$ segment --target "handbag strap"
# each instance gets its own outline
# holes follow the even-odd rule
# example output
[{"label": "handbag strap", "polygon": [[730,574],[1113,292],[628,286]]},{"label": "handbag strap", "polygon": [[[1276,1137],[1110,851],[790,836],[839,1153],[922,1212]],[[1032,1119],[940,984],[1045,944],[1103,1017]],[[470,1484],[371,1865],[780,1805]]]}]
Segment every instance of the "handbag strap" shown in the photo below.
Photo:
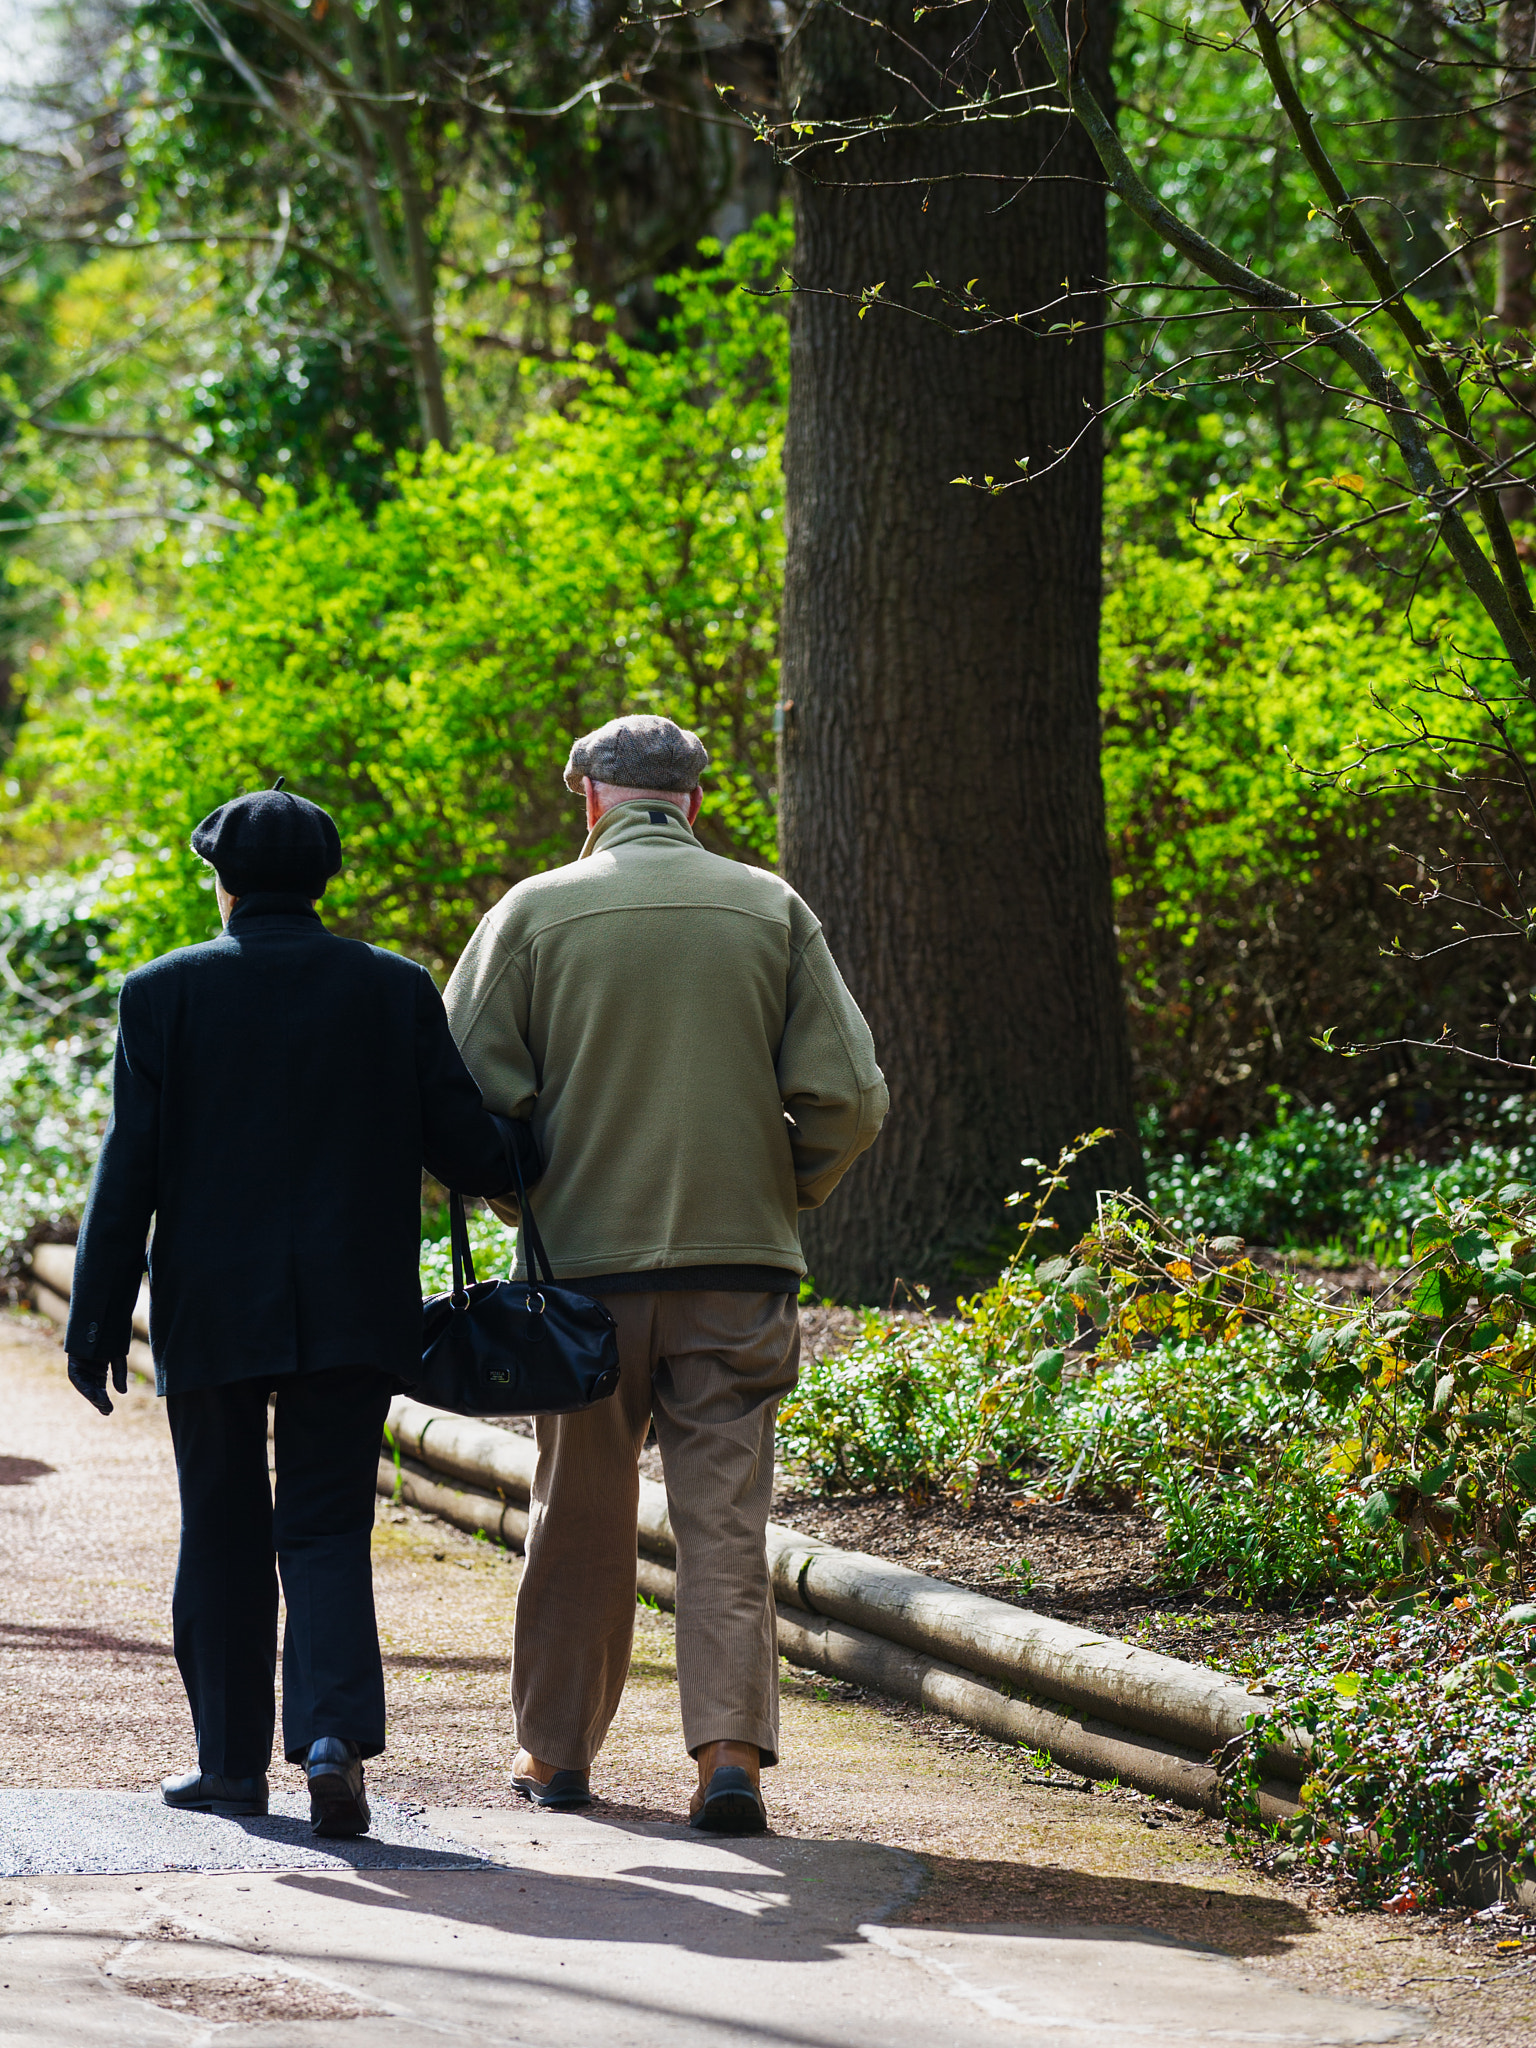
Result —
[{"label": "handbag strap", "polygon": [[453,1271],[452,1303],[457,1309],[467,1305],[469,1288],[476,1284],[472,1252],[468,1235],[466,1211],[462,1194],[450,1189],[449,1201],[450,1231]]},{"label": "handbag strap", "polygon": [[[554,1286],[554,1274],[529,1203],[516,1144],[504,1139],[508,1159],[514,1173],[519,1204],[520,1234],[525,1232],[530,1280],[539,1285]],[[476,1279],[463,1195],[450,1189],[449,1206],[453,1277],[452,1304],[461,1309],[468,1303],[468,1289],[476,1284]]]},{"label": "handbag strap", "polygon": [[508,1143],[507,1149],[515,1177],[519,1204],[520,1234],[526,1233],[527,1259],[530,1281],[547,1286],[555,1285],[555,1276],[529,1203],[516,1143]]}]

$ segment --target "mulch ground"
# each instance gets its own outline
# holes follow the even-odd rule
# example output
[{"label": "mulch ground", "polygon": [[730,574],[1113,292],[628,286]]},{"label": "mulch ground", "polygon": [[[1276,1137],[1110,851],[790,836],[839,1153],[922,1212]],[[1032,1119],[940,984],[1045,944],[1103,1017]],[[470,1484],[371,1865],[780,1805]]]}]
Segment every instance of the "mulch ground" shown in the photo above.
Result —
[{"label": "mulch ground", "polygon": [[1321,1602],[1298,1602],[1271,1608],[1249,1608],[1215,1588],[1172,1589],[1164,1579],[1162,1540],[1148,1516],[1099,1502],[1031,1503],[981,1493],[970,1509],[947,1499],[916,1505],[901,1496],[820,1499],[786,1484],[775,1497],[774,1519],[847,1549],[869,1553],[1015,1605],[1094,1629],[1185,1660],[1231,1669],[1267,1639],[1324,1609]]}]

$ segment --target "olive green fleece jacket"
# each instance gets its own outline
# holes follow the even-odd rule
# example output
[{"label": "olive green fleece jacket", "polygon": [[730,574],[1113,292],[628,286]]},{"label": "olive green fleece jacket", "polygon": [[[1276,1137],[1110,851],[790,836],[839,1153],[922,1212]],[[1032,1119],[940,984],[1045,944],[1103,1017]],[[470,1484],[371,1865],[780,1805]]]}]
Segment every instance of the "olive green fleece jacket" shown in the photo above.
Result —
[{"label": "olive green fleece jacket", "polygon": [[479,923],[445,991],[451,1029],[490,1110],[530,1119],[546,1168],[531,1201],[558,1278],[707,1266],[759,1266],[804,1273],[796,1212],[820,1205],[877,1134],[889,1103],[868,1027],[842,980],[814,914],[777,875],[708,853],[695,839],[680,804],[628,801],[603,814],[576,862],[520,882]]}]

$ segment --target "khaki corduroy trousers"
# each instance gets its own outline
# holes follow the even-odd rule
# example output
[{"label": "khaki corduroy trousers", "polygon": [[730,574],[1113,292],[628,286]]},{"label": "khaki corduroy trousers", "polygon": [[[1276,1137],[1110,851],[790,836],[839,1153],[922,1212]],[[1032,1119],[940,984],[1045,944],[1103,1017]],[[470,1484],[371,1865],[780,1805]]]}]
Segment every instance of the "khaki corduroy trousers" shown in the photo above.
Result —
[{"label": "khaki corduroy trousers", "polygon": [[800,1315],[795,1295],[714,1291],[659,1291],[605,1296],[618,1328],[621,1382],[614,1396],[578,1414],[540,1418],[525,1563],[515,1613],[511,1690],[519,1744],[555,1768],[587,1769],[605,1738],[627,1678],[635,1616],[638,1458],[654,1419],[677,1550],[677,1663],[685,1741],[690,1754],[718,1739],[756,1743],[766,1765],[776,1761],[778,1745],[777,1647],[772,1589],[766,1565],[765,1532],[774,1478],[774,1423],[778,1402],[796,1384]]}]

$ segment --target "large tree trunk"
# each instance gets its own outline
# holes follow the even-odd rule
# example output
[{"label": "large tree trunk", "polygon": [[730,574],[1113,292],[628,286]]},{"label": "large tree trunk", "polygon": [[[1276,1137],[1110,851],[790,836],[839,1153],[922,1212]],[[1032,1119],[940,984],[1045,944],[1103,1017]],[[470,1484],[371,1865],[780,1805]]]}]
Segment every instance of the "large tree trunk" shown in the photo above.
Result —
[{"label": "large tree trunk", "polygon": [[[1021,1165],[1101,1123],[1118,1133],[1084,1162],[1062,1222],[1084,1221],[1094,1187],[1138,1186],[1141,1177],[1103,812],[1097,679],[1101,534],[1101,343],[1092,333],[1046,338],[1014,326],[959,338],[910,314],[815,294],[884,284],[884,296],[934,314],[936,295],[911,289],[925,275],[975,292],[1000,312],[1030,311],[1105,275],[1103,182],[1087,142],[1060,117],[893,134],[810,155],[793,178],[798,220],[787,475],[788,553],[783,629],[782,841],[785,873],[812,905],[872,1027],[893,1100],[886,1132],[827,1210],[804,1218],[806,1254],[817,1285],[845,1298],[883,1300],[897,1277],[941,1283],[1007,1241],[1006,1196],[1028,1179]],[[883,41],[828,5],[804,11],[788,52],[785,105],[801,123],[918,110],[876,60],[910,67],[913,46],[951,71],[950,51],[982,22],[962,67],[968,83],[1007,66],[1025,31],[1006,5],[943,10]],[[1087,28],[1073,0],[1073,40],[1104,85],[1111,14],[1106,0],[1090,0]],[[953,481],[960,475],[1016,479],[1021,457],[1038,473],[1077,438],[1073,452],[1048,476],[993,497]],[[930,74],[931,101],[956,102]],[[1030,83],[1045,77],[1026,43]],[[1064,317],[1095,317],[1082,299]]]},{"label": "large tree trunk", "polygon": [[[1499,21],[1501,74],[1495,183],[1502,232],[1498,235],[1495,321],[1509,331],[1505,339],[1529,362],[1536,316],[1536,261],[1531,218],[1536,199],[1536,149],[1533,145],[1533,93],[1536,89],[1536,0],[1508,0]],[[1527,368],[1505,367],[1505,381],[1515,401],[1525,412],[1502,437],[1504,454],[1527,440],[1536,408],[1536,384]],[[1507,486],[1500,494],[1507,517],[1527,520],[1536,506],[1536,495],[1524,482]]]}]

